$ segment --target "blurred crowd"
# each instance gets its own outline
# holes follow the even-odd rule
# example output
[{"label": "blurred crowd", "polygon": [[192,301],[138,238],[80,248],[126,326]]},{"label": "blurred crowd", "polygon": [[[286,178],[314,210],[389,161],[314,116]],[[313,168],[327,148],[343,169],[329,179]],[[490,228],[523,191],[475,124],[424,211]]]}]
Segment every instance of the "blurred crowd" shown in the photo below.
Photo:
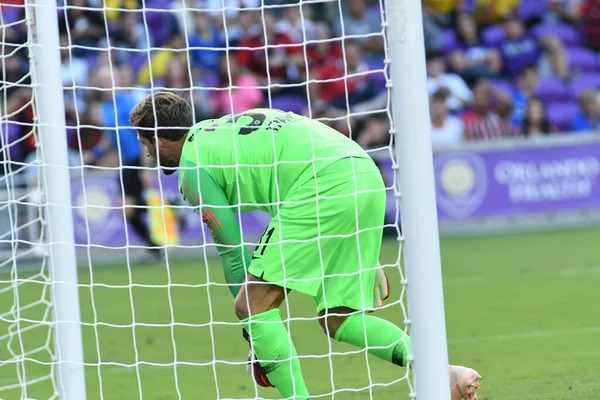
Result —
[{"label": "blurred crowd", "polygon": [[459,145],[466,141],[482,141],[521,136],[537,138],[553,133],[588,133],[600,130],[600,0],[424,0],[424,29],[427,52],[427,72],[434,148],[446,148]]},{"label": "blurred crowd", "polygon": [[[64,91],[68,136],[74,159],[96,148],[107,130],[127,126],[130,107],[152,91],[170,90],[189,100],[198,120],[261,106],[285,109],[320,119],[367,148],[390,144],[382,19],[383,13],[379,0],[350,0],[314,3],[278,0],[70,0],[60,5],[58,14],[62,64],[60,73]],[[518,136],[536,137],[559,132],[591,132],[600,129],[600,0],[422,0],[433,145],[435,149],[452,147],[468,141],[485,141]],[[3,86],[0,101],[2,158],[25,163],[34,156],[30,78],[23,0],[2,0],[3,52]]]}]

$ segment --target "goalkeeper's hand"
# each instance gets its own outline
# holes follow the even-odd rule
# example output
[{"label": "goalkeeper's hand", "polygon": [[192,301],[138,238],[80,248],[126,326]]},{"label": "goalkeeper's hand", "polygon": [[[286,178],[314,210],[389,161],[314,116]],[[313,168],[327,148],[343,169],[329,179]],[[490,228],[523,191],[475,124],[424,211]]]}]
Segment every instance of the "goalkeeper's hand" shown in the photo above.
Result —
[{"label": "goalkeeper's hand", "polygon": [[384,304],[384,301],[389,297],[390,293],[390,286],[389,281],[380,263],[377,264],[374,286],[373,309],[381,308]]}]

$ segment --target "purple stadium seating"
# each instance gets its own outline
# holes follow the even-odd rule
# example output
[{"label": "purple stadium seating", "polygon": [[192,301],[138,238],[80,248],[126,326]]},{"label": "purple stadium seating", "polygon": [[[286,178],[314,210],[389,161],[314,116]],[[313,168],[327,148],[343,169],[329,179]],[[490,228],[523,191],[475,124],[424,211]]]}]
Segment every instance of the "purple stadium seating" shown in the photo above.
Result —
[{"label": "purple stadium seating", "polygon": [[458,40],[457,37],[456,33],[454,29],[448,29],[443,32],[442,41],[442,46],[441,50],[444,54],[456,48]]},{"label": "purple stadium seating", "polygon": [[3,23],[6,24],[10,24],[15,22],[24,17],[22,13],[22,7],[19,7],[7,5],[3,5],[2,7],[2,11]]},{"label": "purple stadium seating", "polygon": [[137,75],[142,67],[148,63],[148,58],[149,58],[147,53],[143,53],[139,52],[141,53],[134,53],[134,55],[130,57],[129,63],[135,74]]},{"label": "purple stadium seating", "polygon": [[582,75],[574,79],[571,84],[571,90],[574,96],[577,97],[584,91],[591,88],[600,89],[600,73],[596,73],[592,74],[588,74]]},{"label": "purple stadium seating", "polygon": [[588,49],[579,47],[573,47],[567,49],[567,56],[570,70],[577,73],[586,73],[593,72],[597,71],[598,67],[598,63],[594,52]]},{"label": "purple stadium seating", "polygon": [[541,18],[545,14],[547,10],[547,2],[538,0],[522,0],[519,6],[519,15],[522,20],[526,21],[537,18]]},{"label": "purple stadium seating", "polygon": [[379,89],[384,90],[386,87],[387,82],[386,73],[384,70],[384,64],[380,62],[376,61],[366,61],[370,72],[369,76],[373,81]]},{"label": "purple stadium seating", "polygon": [[573,118],[577,115],[579,111],[579,107],[576,103],[570,102],[562,102],[558,103],[551,103],[547,105],[547,115],[550,123],[557,127],[561,131],[568,131],[572,129],[572,122]]},{"label": "purple stadium seating", "polygon": [[[291,96],[284,95],[280,96],[272,96],[272,103],[271,107],[277,109],[285,111],[290,111],[298,114],[302,114],[307,107],[307,103],[306,99],[301,98],[297,96]],[[265,100],[266,106],[269,106],[268,100]]]},{"label": "purple stadium seating", "polygon": [[568,101],[572,99],[572,94],[568,87],[561,81],[557,79],[544,79],[539,82],[537,87],[535,91],[536,96],[540,97],[543,101],[547,103],[556,102],[564,102]]},{"label": "purple stadium seating", "polygon": [[171,25],[166,21],[170,14],[160,10],[170,10],[169,4],[169,0],[152,0],[146,2],[146,9],[152,9],[144,11],[145,17],[149,32],[151,33],[151,41],[153,46],[159,47],[165,43],[169,38]]},{"label": "purple stadium seating", "polygon": [[494,80],[490,82],[494,88],[501,90],[506,93],[510,95],[513,91],[515,86],[508,82],[500,80]]},{"label": "purple stadium seating", "polygon": [[498,45],[503,41],[505,37],[505,33],[503,27],[500,25],[494,25],[484,29],[481,34],[482,41],[486,46],[494,47]]},{"label": "purple stadium seating", "polygon": [[22,161],[21,159],[23,155],[23,143],[17,141],[21,137],[22,131],[21,126],[10,121],[4,121],[0,126],[0,148],[6,149],[6,151],[3,155],[9,159],[15,161]]},{"label": "purple stadium seating", "polygon": [[549,35],[553,35],[559,37],[565,46],[577,46],[581,45],[582,40],[581,33],[574,27],[570,25],[564,24],[539,24],[532,29],[532,33],[538,38]]}]

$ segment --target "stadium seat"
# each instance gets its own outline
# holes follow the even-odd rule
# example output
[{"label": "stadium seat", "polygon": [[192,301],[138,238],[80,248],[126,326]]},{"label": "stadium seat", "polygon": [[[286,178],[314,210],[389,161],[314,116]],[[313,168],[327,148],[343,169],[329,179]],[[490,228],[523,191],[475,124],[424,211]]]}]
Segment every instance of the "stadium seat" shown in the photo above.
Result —
[{"label": "stadium seat", "polygon": [[580,109],[576,103],[570,102],[560,102],[556,103],[551,103],[547,105],[547,114],[549,122],[553,125],[560,131],[568,131],[572,129],[572,119],[576,116]]},{"label": "stadium seat", "polygon": [[[284,95],[280,96],[272,96],[272,108],[279,109],[285,111],[290,111],[299,114],[303,114],[304,110],[308,107],[306,99],[296,96],[291,96]],[[269,106],[268,101],[266,101],[266,105]]]},{"label": "stadium seat", "polygon": [[151,36],[152,46],[159,47],[166,43],[172,32],[172,22],[168,19],[173,18],[173,14],[161,10],[170,10],[169,1],[167,0],[151,0],[146,3],[145,18],[146,24],[148,25]]},{"label": "stadium seat", "polygon": [[537,87],[535,91],[536,96],[540,97],[543,101],[547,103],[556,102],[564,102],[572,100],[572,94],[571,92],[565,83],[557,79],[544,79],[539,82]]},{"label": "stadium seat", "polygon": [[143,52],[136,52],[130,57],[129,64],[133,70],[136,76],[139,72],[142,67],[148,63],[148,54]]},{"label": "stadium seat", "polygon": [[596,56],[594,52],[586,48],[578,47],[571,47],[567,49],[567,58],[569,63],[569,67],[571,71],[578,73],[585,73],[594,72],[598,70],[598,62]]},{"label": "stadium seat", "polygon": [[494,25],[484,29],[481,34],[481,38],[483,42],[486,46],[492,47],[496,47],[503,41],[505,37],[505,33],[503,27],[500,25]]},{"label": "stadium seat", "polygon": [[571,84],[571,91],[574,96],[577,97],[585,90],[591,88],[600,89],[600,73],[596,73],[592,74],[588,74],[582,75],[574,79]]},{"label": "stadium seat", "polygon": [[24,155],[24,145],[22,140],[18,140],[22,137],[22,131],[21,126],[11,121],[4,121],[0,126],[0,147],[4,152],[1,156],[8,156],[7,160],[20,160]]},{"label": "stadium seat", "polygon": [[574,27],[566,24],[538,24],[531,30],[535,37],[539,38],[543,36],[553,35],[559,37],[565,46],[577,46],[581,45],[582,41],[581,33]]},{"label": "stadium seat", "polygon": [[441,52],[445,54],[450,51],[456,48],[458,40],[457,37],[456,33],[454,29],[448,29],[443,32]]},{"label": "stadium seat", "polygon": [[543,17],[547,10],[547,2],[538,0],[522,0],[519,6],[518,12],[521,19],[525,21],[536,19]]},{"label": "stadium seat", "polygon": [[514,90],[514,85],[509,82],[501,80],[495,80],[491,81],[491,83],[494,88],[501,90],[506,93],[510,95],[511,95]]},{"label": "stadium seat", "polygon": [[2,14],[3,21],[2,21],[4,25],[15,23],[17,21],[22,18],[22,5],[21,7],[15,6],[12,7],[8,5],[4,5],[1,10]]}]

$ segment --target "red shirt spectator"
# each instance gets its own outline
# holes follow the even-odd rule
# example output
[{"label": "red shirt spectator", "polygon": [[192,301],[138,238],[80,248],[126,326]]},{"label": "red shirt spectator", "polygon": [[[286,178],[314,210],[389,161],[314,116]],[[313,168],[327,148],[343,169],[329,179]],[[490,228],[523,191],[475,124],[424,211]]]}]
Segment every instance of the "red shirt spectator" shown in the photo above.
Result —
[{"label": "red shirt spectator", "polygon": [[506,137],[513,136],[515,132],[513,132],[507,119],[503,119],[500,115],[492,109],[492,97],[496,97],[496,99],[501,105],[501,107],[508,108],[511,103],[510,98],[505,94],[500,91],[495,89],[485,80],[481,80],[473,87],[473,110],[466,112],[462,117],[465,127],[465,140],[470,141],[485,141],[499,139]]},{"label": "red shirt spectator", "polygon": [[370,76],[368,73],[358,73],[362,71],[348,71],[348,74],[356,73],[358,75],[349,77],[345,79],[346,74],[342,60],[336,60],[336,62],[328,62],[316,71],[316,78],[321,81],[320,83],[319,98],[325,102],[330,103],[335,99],[346,95],[346,87],[349,93],[353,92],[358,87],[366,84]]},{"label": "red shirt spectator", "polygon": [[584,25],[584,29],[587,35],[587,42],[588,46],[596,50],[600,50],[600,0],[587,0],[582,6],[581,15]]},{"label": "red shirt spectator", "polygon": [[361,49],[359,44],[355,42],[346,42],[346,68],[342,58],[330,60],[315,70],[314,75],[318,82],[314,84],[312,94],[318,99],[326,103],[331,104],[337,99],[344,99],[343,104],[345,109],[346,88],[349,98],[350,105],[367,100],[377,94],[372,80],[373,76],[365,62],[363,61]]},{"label": "red shirt spectator", "polygon": [[341,42],[339,38],[334,41],[331,40],[331,34],[329,26],[324,22],[320,21],[315,24],[315,41],[307,43],[306,48],[308,62],[310,67],[313,68],[320,66],[327,63],[331,63],[343,57]]},{"label": "red shirt spectator", "polygon": [[282,78],[286,77],[286,72],[288,56],[292,54],[297,54],[302,52],[302,48],[298,46],[288,46],[293,44],[292,39],[287,35],[280,33],[274,34],[274,40],[269,42],[268,49],[266,55],[264,50],[265,44],[262,32],[260,35],[245,38],[241,41],[239,46],[243,48],[238,53],[238,60],[241,65],[245,65],[249,70],[258,75],[263,77],[267,77],[267,61],[269,65],[269,73],[272,78]]},{"label": "red shirt spectator", "polygon": [[269,13],[264,13],[264,23],[267,36],[267,54],[265,54],[265,36],[263,30],[257,34],[242,39],[239,45],[240,49],[237,55],[239,63],[244,66],[259,77],[263,78],[267,77],[267,63],[269,75],[272,79],[279,80],[285,79],[290,81],[290,72],[287,70],[304,58],[302,46],[298,45],[294,45],[292,38],[286,34],[275,31],[274,17]]}]

